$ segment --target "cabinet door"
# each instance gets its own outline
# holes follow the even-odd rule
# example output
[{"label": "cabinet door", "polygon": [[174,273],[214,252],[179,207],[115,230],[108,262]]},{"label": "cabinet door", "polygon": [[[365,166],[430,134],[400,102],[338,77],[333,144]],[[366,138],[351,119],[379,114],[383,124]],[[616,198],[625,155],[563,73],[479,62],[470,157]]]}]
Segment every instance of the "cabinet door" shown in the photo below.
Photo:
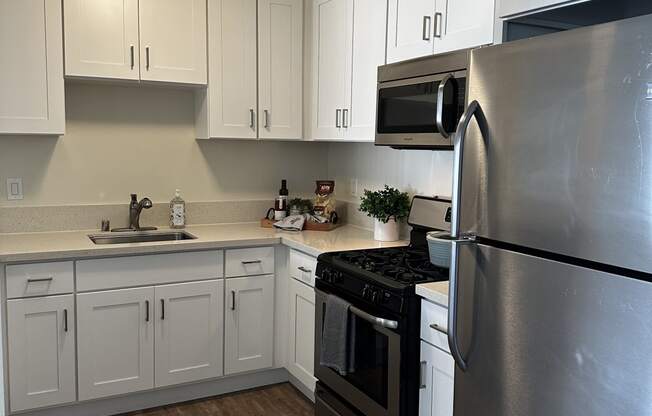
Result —
[{"label": "cabinet door", "polygon": [[494,0],[437,0],[437,19],[435,53],[441,53],[493,43],[494,19]]},{"label": "cabinet door", "polygon": [[432,54],[434,49],[434,39],[435,0],[389,0],[387,35],[387,62],[390,63]]},{"label": "cabinet door", "polygon": [[61,0],[2,0],[0,7],[0,134],[63,134],[65,123],[63,67]]},{"label": "cabinet door", "polygon": [[302,139],[302,74],[303,0],[258,0],[258,46],[259,66],[258,70],[259,90],[259,138]]},{"label": "cabinet door", "polygon": [[139,0],[140,39],[141,63],[141,80],[207,85],[207,61],[206,0]]},{"label": "cabinet door", "polygon": [[207,281],[158,286],[155,289],[156,308],[155,317],[155,386],[160,387],[222,376],[223,306],[223,280]]},{"label": "cabinet door", "polygon": [[421,369],[422,385],[419,395],[419,416],[453,416],[454,369],[455,364],[453,358],[447,353],[423,341],[421,343]]},{"label": "cabinet door", "polygon": [[66,76],[139,80],[138,0],[64,0],[65,63],[65,72]]},{"label": "cabinet door", "polygon": [[154,388],[154,321],[153,309],[154,287],[139,288],[87,293],[77,295],[78,326],[78,362],[79,400],[86,400]]},{"label": "cabinet door", "polygon": [[75,384],[75,344],[74,307],[73,295],[11,300],[7,301],[7,326],[10,404],[13,412],[45,406],[50,406],[74,401],[76,397]]},{"label": "cabinet door", "polygon": [[288,371],[309,389],[314,392],[316,380],[314,376],[314,337],[315,315],[315,293],[313,288],[290,277],[289,282],[290,317],[289,326],[289,363]]},{"label": "cabinet door", "polygon": [[209,40],[209,80],[207,108],[208,130],[208,137],[257,139],[257,77],[256,0],[209,0],[208,4],[209,22],[208,26]]},{"label": "cabinet door", "polygon": [[387,8],[378,6],[378,0],[354,0],[351,74],[349,88],[350,102],[344,115],[345,139],[352,141],[368,141],[373,142],[375,138],[376,102],[377,90],[377,67],[385,64],[386,50],[386,36]]},{"label": "cabinet door", "polygon": [[353,3],[349,0],[314,0],[313,9],[313,23],[312,27],[313,37],[313,51],[312,66],[313,70],[312,97],[312,139],[341,139],[344,133],[342,126],[343,109],[348,107],[347,96],[351,63],[351,42],[353,25],[352,20]]},{"label": "cabinet door", "polygon": [[274,275],[266,275],[230,279],[226,279],[225,326],[225,375],[271,367],[273,363],[274,321]]}]

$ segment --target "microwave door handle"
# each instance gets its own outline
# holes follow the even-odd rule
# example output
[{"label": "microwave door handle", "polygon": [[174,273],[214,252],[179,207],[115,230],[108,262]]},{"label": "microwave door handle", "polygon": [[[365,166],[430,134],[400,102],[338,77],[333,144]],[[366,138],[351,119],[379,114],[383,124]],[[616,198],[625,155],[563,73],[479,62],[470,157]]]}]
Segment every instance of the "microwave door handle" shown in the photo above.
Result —
[{"label": "microwave door handle", "polygon": [[437,92],[436,117],[435,118],[437,130],[445,138],[450,138],[450,133],[446,131],[443,124],[443,120],[444,100],[445,88],[447,84],[454,77],[450,74],[447,74],[440,82]]}]

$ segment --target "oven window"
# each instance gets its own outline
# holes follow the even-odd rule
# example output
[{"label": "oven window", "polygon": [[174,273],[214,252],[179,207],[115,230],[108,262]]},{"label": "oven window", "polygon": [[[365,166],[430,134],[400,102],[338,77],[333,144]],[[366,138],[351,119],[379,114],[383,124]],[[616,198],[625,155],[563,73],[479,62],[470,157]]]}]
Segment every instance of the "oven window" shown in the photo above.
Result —
[{"label": "oven window", "polygon": [[389,344],[387,336],[376,331],[370,323],[361,319],[356,319],[355,328],[355,371],[348,374],[344,378],[372,399],[383,407],[387,407],[388,397],[388,378]]},{"label": "oven window", "polygon": [[[377,133],[382,134],[404,133],[408,134],[423,133],[439,133],[435,122],[437,107],[437,93],[440,83],[439,79],[426,82],[390,87],[380,88],[378,95]],[[443,122],[445,130],[449,132],[454,131],[456,125],[464,110],[466,79],[460,78],[447,83],[444,94],[443,113]]]}]

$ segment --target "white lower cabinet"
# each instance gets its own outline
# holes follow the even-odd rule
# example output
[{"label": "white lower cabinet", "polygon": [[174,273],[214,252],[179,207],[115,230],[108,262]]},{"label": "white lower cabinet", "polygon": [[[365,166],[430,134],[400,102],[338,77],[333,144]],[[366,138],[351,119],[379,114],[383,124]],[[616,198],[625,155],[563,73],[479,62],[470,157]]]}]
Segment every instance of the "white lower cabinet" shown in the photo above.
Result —
[{"label": "white lower cabinet", "polygon": [[160,387],[221,376],[223,372],[222,363],[223,327],[222,317],[224,284],[222,280],[208,281],[155,286],[156,309],[155,318],[155,386]]},{"label": "white lower cabinet", "polygon": [[224,368],[225,375],[271,367],[273,363],[274,315],[274,275],[262,275],[227,279],[225,286],[226,290],[225,315],[225,335]]},{"label": "white lower cabinet", "polygon": [[73,295],[11,300],[7,301],[7,324],[10,409],[14,412],[38,407],[56,405],[74,401],[76,397],[75,386],[75,346],[74,301]]},{"label": "white lower cabinet", "polygon": [[316,378],[314,376],[314,350],[315,292],[313,288],[290,277],[289,282],[289,298],[290,302],[289,317],[289,338],[288,371],[300,382],[312,391],[315,389]]},{"label": "white lower cabinet", "polygon": [[78,325],[78,362],[79,400],[86,400],[154,388],[154,291],[154,287],[143,287],[81,294],[77,295]]},{"label": "white lower cabinet", "polygon": [[453,416],[454,371],[455,365],[452,356],[436,347],[431,345],[425,341],[421,341],[421,350],[420,354],[421,358],[422,384],[419,395],[419,416]]}]

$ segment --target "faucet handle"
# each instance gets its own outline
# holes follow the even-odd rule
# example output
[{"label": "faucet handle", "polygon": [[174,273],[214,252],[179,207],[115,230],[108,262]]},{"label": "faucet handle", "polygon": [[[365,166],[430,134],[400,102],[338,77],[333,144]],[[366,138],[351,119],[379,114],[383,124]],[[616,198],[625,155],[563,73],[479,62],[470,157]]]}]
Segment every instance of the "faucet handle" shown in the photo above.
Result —
[{"label": "faucet handle", "polygon": [[137,194],[133,193],[131,195],[131,201],[133,202],[137,202]]},{"label": "faucet handle", "polygon": [[140,202],[140,204],[143,208],[148,209],[152,207],[153,205],[152,201],[149,198],[145,197]]}]

